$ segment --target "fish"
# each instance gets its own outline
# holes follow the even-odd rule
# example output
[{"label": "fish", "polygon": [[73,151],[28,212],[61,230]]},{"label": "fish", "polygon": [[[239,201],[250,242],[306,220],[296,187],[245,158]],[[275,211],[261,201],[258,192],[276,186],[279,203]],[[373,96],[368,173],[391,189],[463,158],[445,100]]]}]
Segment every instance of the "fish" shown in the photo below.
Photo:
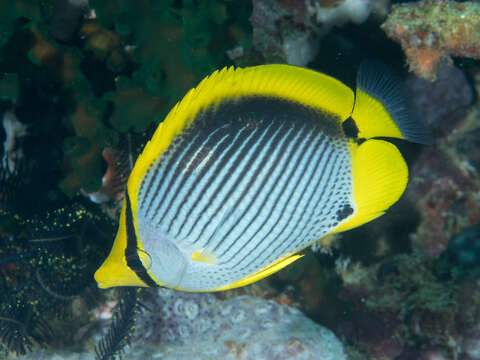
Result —
[{"label": "fish", "polygon": [[222,291],[247,285],[269,276],[302,257],[301,251],[324,237],[357,227],[379,217],[400,198],[408,182],[408,168],[400,150],[387,138],[394,138],[425,144],[432,142],[429,132],[411,112],[400,79],[374,62],[360,64],[355,91],[334,77],[307,68],[281,64],[272,64],[241,68],[228,67],[215,71],[187,93],[172,109],[160,124],[136,161],[128,179],[117,233],[110,254],[94,275],[99,288],[119,286],[163,287],[192,292]]}]

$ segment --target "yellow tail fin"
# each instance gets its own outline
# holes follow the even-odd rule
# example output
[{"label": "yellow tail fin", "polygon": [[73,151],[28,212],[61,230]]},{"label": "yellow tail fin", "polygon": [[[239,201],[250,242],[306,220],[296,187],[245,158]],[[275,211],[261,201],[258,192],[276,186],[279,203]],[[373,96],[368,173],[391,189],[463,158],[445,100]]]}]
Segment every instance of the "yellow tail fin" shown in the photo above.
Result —
[{"label": "yellow tail fin", "polygon": [[359,146],[353,144],[352,154],[353,166],[352,170],[353,184],[353,198],[355,206],[354,212],[352,216],[338,226],[333,232],[337,232],[344,231],[359,226],[380,216],[394,203],[398,200],[404,191],[408,180],[408,168],[402,156],[397,148],[392,144],[383,140],[371,139],[364,142]]}]

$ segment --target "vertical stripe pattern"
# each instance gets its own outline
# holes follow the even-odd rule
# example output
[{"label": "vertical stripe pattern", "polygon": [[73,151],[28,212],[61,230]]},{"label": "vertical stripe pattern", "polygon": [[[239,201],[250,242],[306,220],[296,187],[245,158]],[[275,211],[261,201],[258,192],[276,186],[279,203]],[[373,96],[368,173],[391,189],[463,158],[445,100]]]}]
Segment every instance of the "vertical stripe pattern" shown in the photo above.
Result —
[{"label": "vertical stripe pattern", "polygon": [[[152,233],[171,241],[189,261],[189,265],[177,286],[194,290],[212,289],[237,281],[310,244],[332,230],[349,212],[354,207],[352,203],[351,165],[348,141],[341,130],[340,121],[332,116],[295,103],[272,98],[252,97],[222,104],[213,109],[204,110],[197,117],[190,128],[177,137],[164,153],[151,165],[139,187],[137,223],[146,252],[155,240]],[[192,261],[191,254],[198,251],[210,254],[216,259],[215,265]],[[162,274],[156,274],[154,262],[151,270],[161,282]]]}]

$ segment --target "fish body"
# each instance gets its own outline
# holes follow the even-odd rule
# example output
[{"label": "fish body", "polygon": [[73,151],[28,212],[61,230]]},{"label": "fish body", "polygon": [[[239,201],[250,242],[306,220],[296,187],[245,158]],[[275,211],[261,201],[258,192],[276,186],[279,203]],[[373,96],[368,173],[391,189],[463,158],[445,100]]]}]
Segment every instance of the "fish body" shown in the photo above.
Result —
[{"label": "fish body", "polygon": [[118,232],[110,255],[94,276],[101,288],[116,286],[163,286],[186,291],[219,291],[246,285],[272,274],[302,256],[297,253],[326,235],[347,230],[372,220],[381,215],[401,196],[407,183],[408,169],[398,149],[390,143],[374,137],[392,137],[428,143],[428,132],[408,116],[403,98],[396,81],[391,76],[378,74],[378,69],[369,67],[360,70],[356,95],[351,89],[332,77],[308,69],[286,65],[264,65],[242,69],[226,68],[207,77],[175,106],[160,125],[136,162],[128,181]]}]

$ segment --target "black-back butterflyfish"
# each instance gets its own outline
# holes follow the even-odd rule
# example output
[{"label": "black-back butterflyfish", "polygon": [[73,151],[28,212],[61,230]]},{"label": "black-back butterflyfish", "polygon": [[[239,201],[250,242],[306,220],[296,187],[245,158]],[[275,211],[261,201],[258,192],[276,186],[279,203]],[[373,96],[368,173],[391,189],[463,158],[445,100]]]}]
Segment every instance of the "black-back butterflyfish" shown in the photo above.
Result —
[{"label": "black-back butterflyfish", "polygon": [[129,177],[117,233],[111,253],[95,274],[99,287],[126,286],[162,286],[187,291],[219,291],[247,285],[279,270],[301,257],[298,252],[325,236],[357,227],[382,215],[402,194],[407,184],[408,168],[396,145],[376,137],[399,138],[421,143],[428,142],[428,133],[420,124],[409,117],[400,86],[394,78],[369,65],[360,66],[356,93],[336,79],[309,69],[285,65],[265,65],[246,68],[225,68],[210,75],[188,93],[169,113],[139,156]]}]

